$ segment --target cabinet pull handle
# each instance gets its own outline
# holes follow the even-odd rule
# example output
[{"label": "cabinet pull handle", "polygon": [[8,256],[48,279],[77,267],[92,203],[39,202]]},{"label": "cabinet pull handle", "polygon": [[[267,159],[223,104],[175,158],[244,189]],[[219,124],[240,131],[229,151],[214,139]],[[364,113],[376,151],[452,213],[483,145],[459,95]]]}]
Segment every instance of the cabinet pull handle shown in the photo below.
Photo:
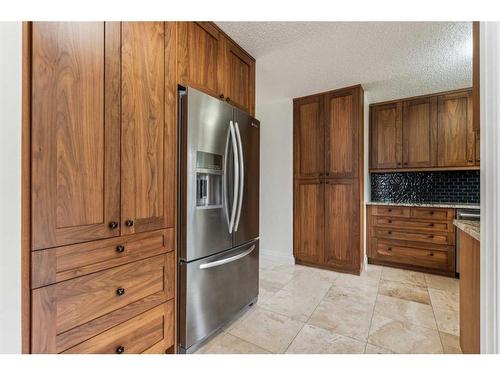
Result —
[{"label": "cabinet pull handle", "polygon": [[434,215],[434,211],[430,211],[430,215]]},{"label": "cabinet pull handle", "polygon": [[389,209],[386,211],[391,212],[392,212],[392,209]]},{"label": "cabinet pull handle", "polygon": [[129,219],[125,221],[125,225],[128,227],[132,227],[134,225],[134,221],[130,219]]},{"label": "cabinet pull handle", "polygon": [[387,249],[388,251],[392,251],[392,247],[388,247]]},{"label": "cabinet pull handle", "polygon": [[388,231],[388,234],[391,235],[392,233],[392,231]]},{"label": "cabinet pull handle", "polygon": [[125,350],[124,346],[120,346],[116,348],[116,353],[118,354],[122,354],[126,351]]},{"label": "cabinet pull handle", "polygon": [[430,251],[429,256],[434,256],[434,254],[435,253],[431,252]]},{"label": "cabinet pull handle", "polygon": [[112,221],[109,223],[109,227],[110,229],[114,229],[118,228],[118,224],[119,226],[118,222],[114,221]]},{"label": "cabinet pull handle", "polygon": [[230,102],[230,98],[228,97],[226,97],[225,100],[226,102]]},{"label": "cabinet pull handle", "polygon": [[392,220],[388,220],[389,225],[391,222],[392,224]]},{"label": "cabinet pull handle", "polygon": [[434,235],[429,235],[428,238],[432,238],[430,239],[434,238]]},{"label": "cabinet pull handle", "polygon": [[125,294],[125,289],[123,288],[119,288],[116,290],[116,294],[119,296],[121,296]]},{"label": "cabinet pull handle", "polygon": [[430,227],[434,227],[434,223],[430,223],[429,226]]},{"label": "cabinet pull handle", "polygon": [[123,245],[119,245],[116,247],[116,251],[119,253],[123,253],[125,251],[125,247]]},{"label": "cabinet pull handle", "polygon": [[222,92],[219,96],[219,98],[224,99],[224,95]]}]

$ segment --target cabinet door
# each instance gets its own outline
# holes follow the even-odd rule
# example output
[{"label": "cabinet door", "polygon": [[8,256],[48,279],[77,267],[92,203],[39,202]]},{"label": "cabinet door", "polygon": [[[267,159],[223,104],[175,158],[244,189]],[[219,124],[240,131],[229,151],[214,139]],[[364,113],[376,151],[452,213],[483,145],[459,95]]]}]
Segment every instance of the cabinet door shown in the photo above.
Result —
[{"label": "cabinet door", "polygon": [[403,140],[403,167],[407,168],[430,167],[436,166],[437,150],[437,97],[428,97],[403,102],[403,124],[402,128]]},{"label": "cabinet door", "polygon": [[324,96],[325,120],[325,173],[326,177],[335,178],[357,178],[359,166],[359,139],[362,138],[362,128],[360,122],[360,89],[350,89],[347,91],[340,91]]},{"label": "cabinet door", "polygon": [[179,80],[181,84],[195,88],[214,96],[224,95],[222,84],[223,70],[223,61],[224,57],[222,36],[214,25],[207,22],[178,22],[178,68]]},{"label": "cabinet door", "polygon": [[402,108],[401,102],[397,102],[389,104],[376,106],[371,107],[370,116],[371,140],[371,169],[394,169],[402,167],[402,120],[401,116]]},{"label": "cabinet door", "polygon": [[323,108],[321,96],[314,96],[314,97],[298,100],[294,102],[294,173],[296,178],[317,178],[323,174],[324,166],[324,143]]},{"label": "cabinet door", "polygon": [[255,100],[255,61],[243,51],[238,46],[228,39],[224,37],[225,55],[224,86],[224,92],[226,96],[226,100],[239,107],[252,115],[254,114]]},{"label": "cabinet door", "polygon": [[120,135],[120,25],[115,23],[85,22],[34,22],[32,32],[32,213],[32,249],[40,249],[110,237],[119,235],[119,227],[110,226],[111,222],[119,223],[120,207],[119,199]]},{"label": "cabinet door", "polygon": [[321,256],[323,248],[323,226],[324,214],[323,192],[324,194],[323,186],[318,180],[302,181],[296,181],[295,186],[294,227],[294,255],[297,260],[318,264],[321,260]]},{"label": "cabinet door", "polygon": [[475,135],[472,118],[472,96],[471,91],[460,92],[438,96],[438,165],[441,167],[454,167],[473,166],[475,162]]},{"label": "cabinet door", "polygon": [[354,273],[359,273],[360,269],[360,256],[361,252],[360,245],[360,224],[361,220],[360,211],[360,204],[358,180],[327,180],[324,186],[324,243],[323,264]]},{"label": "cabinet door", "polygon": [[158,229],[173,225],[174,207],[174,197],[175,162],[171,156],[176,144],[175,131],[175,113],[176,109],[175,94],[176,86],[171,73],[175,68],[175,59],[167,58],[170,54],[171,44],[175,42],[172,24],[159,22],[123,22],[122,27],[122,120],[121,147],[122,151],[121,172],[121,180],[122,234],[128,234]]}]

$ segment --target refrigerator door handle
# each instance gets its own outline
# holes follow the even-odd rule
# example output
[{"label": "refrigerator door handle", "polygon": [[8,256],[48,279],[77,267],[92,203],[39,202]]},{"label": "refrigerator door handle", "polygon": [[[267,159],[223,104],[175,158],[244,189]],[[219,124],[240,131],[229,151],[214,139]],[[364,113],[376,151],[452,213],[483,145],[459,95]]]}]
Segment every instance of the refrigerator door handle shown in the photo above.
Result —
[{"label": "refrigerator door handle", "polygon": [[236,255],[231,257],[218,260],[213,262],[202,264],[198,267],[201,269],[206,269],[215,267],[223,265],[235,261],[244,257],[250,254],[255,249],[255,245],[252,245],[250,248],[242,253]]},{"label": "refrigerator door handle", "polygon": [[231,232],[230,225],[230,221],[228,207],[229,201],[228,203],[227,184],[227,173],[229,146],[229,142],[231,135],[231,131],[229,126],[227,133],[226,144],[225,143],[223,174],[223,199],[224,211],[228,227],[228,230],[230,234]]},{"label": "refrigerator door handle", "polygon": [[244,182],[244,164],[242,144],[238,123],[235,121],[235,128],[236,136],[238,143],[238,154],[240,163],[239,167],[240,167],[239,173],[240,181],[240,186],[238,200],[238,208],[235,225],[234,226],[235,233],[238,229],[241,214],[242,206]]},{"label": "refrigerator door handle", "polygon": [[229,233],[233,232],[235,220],[237,209],[237,205],[236,203],[238,198],[239,186],[239,165],[238,154],[237,150],[238,150],[233,121],[230,121],[230,130],[232,142],[233,152],[234,175],[233,194],[233,198],[230,223],[229,229]]}]

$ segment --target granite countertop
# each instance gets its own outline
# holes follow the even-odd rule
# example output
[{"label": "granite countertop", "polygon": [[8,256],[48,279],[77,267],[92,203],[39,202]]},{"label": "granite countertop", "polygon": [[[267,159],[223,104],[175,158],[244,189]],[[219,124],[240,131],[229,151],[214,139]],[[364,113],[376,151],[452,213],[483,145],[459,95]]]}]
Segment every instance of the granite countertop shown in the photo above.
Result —
[{"label": "granite countertop", "polygon": [[454,225],[461,230],[468,234],[472,237],[478,241],[480,241],[480,221],[460,220],[455,219],[454,221]]},{"label": "granite countertop", "polygon": [[376,202],[370,201],[372,202],[366,202],[366,205],[378,205],[397,206],[420,207],[425,207],[448,208],[457,208],[455,209],[461,208],[480,209],[480,204],[460,203],[456,203],[452,202],[446,203],[421,202],[415,203],[405,203],[383,202]]}]

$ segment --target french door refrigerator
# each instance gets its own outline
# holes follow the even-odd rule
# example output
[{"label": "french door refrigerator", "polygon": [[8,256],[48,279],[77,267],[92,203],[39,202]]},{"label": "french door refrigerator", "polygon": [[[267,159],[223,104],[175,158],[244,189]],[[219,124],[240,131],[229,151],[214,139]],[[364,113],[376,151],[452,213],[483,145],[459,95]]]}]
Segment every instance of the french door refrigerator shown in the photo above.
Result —
[{"label": "french door refrigerator", "polygon": [[179,89],[179,129],[180,133],[179,158],[180,183],[179,190],[179,324],[179,352],[192,353],[207,338],[257,299],[258,293],[259,249],[259,121],[231,105],[192,88]]}]

